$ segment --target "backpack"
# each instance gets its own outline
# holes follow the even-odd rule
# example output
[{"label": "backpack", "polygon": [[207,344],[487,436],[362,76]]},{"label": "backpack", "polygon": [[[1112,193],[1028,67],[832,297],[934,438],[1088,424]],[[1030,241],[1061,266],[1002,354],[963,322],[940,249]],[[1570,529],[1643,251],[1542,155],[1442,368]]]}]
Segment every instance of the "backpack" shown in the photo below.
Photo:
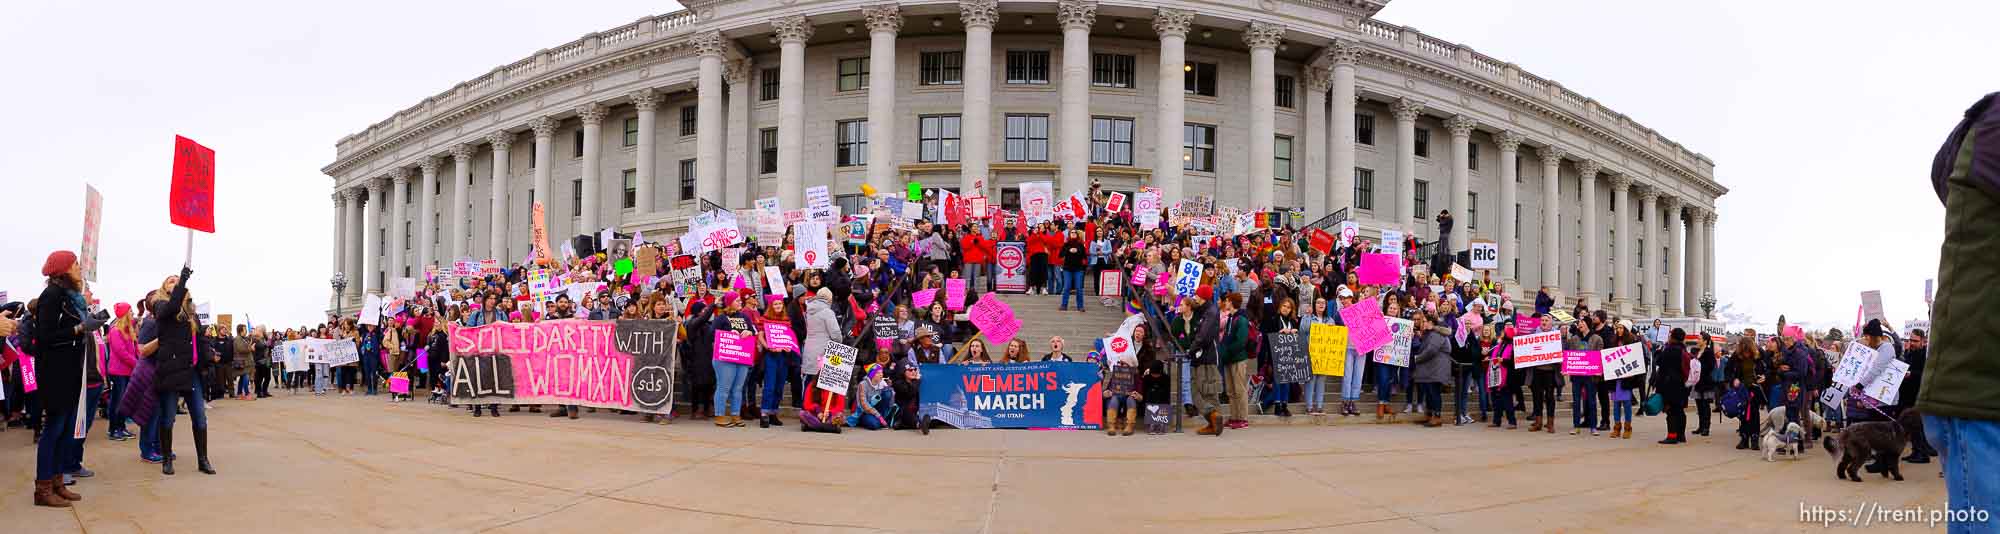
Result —
[{"label": "backpack", "polygon": [[1826,353],[1820,349],[1814,348],[1809,351],[1809,356],[1811,367],[1807,380],[1808,386],[1814,390],[1824,390],[1831,386],[1830,376],[1831,372],[1831,366],[1827,360]]},{"label": "backpack", "polygon": [[1727,390],[1720,398],[1721,413],[1726,417],[1737,418],[1739,413],[1744,413],[1749,394],[1746,387],[1734,387]]},{"label": "backpack", "polygon": [[1726,378],[1724,370],[1729,366],[1728,358],[1719,358],[1717,364],[1713,369],[1709,370],[1709,382],[1716,384],[1722,384],[1726,382]]}]

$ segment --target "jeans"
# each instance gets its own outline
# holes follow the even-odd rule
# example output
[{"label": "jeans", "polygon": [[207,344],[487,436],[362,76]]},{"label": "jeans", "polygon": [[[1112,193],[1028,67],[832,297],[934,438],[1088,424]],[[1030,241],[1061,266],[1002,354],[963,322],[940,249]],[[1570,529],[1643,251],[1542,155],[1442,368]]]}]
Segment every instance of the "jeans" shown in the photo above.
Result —
[{"label": "jeans", "polygon": [[1184,404],[1193,404],[1192,377],[1191,360],[1187,359],[1183,359],[1179,362],[1180,370],[1180,382],[1181,402]]},{"label": "jeans", "polygon": [[1482,364],[1467,365],[1459,370],[1458,377],[1453,391],[1455,398],[1455,416],[1467,416],[1468,396],[1477,396],[1480,414],[1484,414],[1489,411],[1489,396],[1484,381],[1485,368]]},{"label": "jeans", "polygon": [[716,379],[715,391],[713,397],[712,413],[718,416],[731,415],[740,413],[743,399],[743,389],[750,366],[716,360],[712,360]]},{"label": "jeans", "polygon": [[[83,409],[86,415],[83,422],[84,428],[82,433],[86,438],[69,438],[70,445],[59,467],[62,473],[74,473],[82,470],[84,447],[90,427],[94,424],[95,412],[102,389],[101,386],[90,386],[86,391]],[[77,435],[72,421],[69,435]]]},{"label": "jeans", "polygon": [[1611,415],[1613,422],[1630,424],[1633,410],[1633,401],[1625,400],[1612,401]]},{"label": "jeans", "polygon": [[1391,395],[1395,385],[1401,383],[1404,372],[1404,368],[1392,365],[1378,365],[1377,384],[1378,403],[1388,404],[1391,400]]},{"label": "jeans", "polygon": [[1361,355],[1351,349],[1347,351],[1340,395],[1343,401],[1358,401],[1364,377],[1365,361]]},{"label": "jeans", "polygon": [[329,385],[329,378],[330,370],[326,364],[322,363],[311,364],[314,376],[313,391],[316,395],[325,393]]},{"label": "jeans", "polygon": [[793,380],[799,368],[799,356],[792,352],[767,353],[764,363],[763,392],[760,407],[766,416],[776,416],[783,394],[784,386],[788,380]]},{"label": "jeans", "polygon": [[111,376],[109,380],[111,387],[109,399],[109,403],[106,408],[109,422],[108,432],[112,434],[121,434],[126,432],[125,415],[118,410],[130,380],[129,376]]},{"label": "jeans", "polygon": [[1597,385],[1589,383],[1589,377],[1571,377],[1572,393],[1572,418],[1573,428],[1581,429],[1586,428],[1594,429],[1597,425],[1597,419],[1598,411],[1595,404],[1596,397],[1594,393]]},{"label": "jeans", "polygon": [[235,396],[248,396],[251,390],[250,385],[251,380],[249,375],[238,375],[236,379]]},{"label": "jeans", "polygon": [[979,281],[985,273],[985,266],[980,264],[964,264],[961,269],[961,276],[965,281],[968,293],[980,291],[983,286],[979,285]]},{"label": "jeans", "polygon": [[1441,397],[1442,383],[1416,383],[1417,389],[1420,393],[1425,409],[1426,415],[1434,417],[1440,416]]},{"label": "jeans", "polygon": [[36,447],[36,480],[51,480],[62,474],[77,442],[72,437],[76,420],[75,407],[61,401],[51,402],[41,402],[46,409],[41,420],[40,437]]},{"label": "jeans", "polygon": [[1311,375],[1304,386],[1304,402],[1306,409],[1309,413],[1317,411],[1323,407],[1326,393],[1326,383],[1329,377],[1324,375]]},{"label": "jeans", "polygon": [[1083,271],[1069,271],[1065,270],[1060,272],[1059,285],[1060,303],[1059,307],[1067,309],[1070,297],[1074,295],[1076,299],[1076,305],[1080,310],[1085,306],[1083,294]]},{"label": "jeans", "polygon": [[[157,393],[157,405],[152,427],[157,427],[160,433],[171,432],[177,413],[176,405],[181,401],[185,400],[192,423],[192,428],[205,430],[207,426],[205,403],[200,394],[200,386],[198,382],[193,387],[185,390]],[[156,454],[159,443],[156,438],[165,434],[157,434],[154,444]],[[149,433],[155,430],[148,428]]]},{"label": "jeans", "polygon": [[1066,290],[1066,285],[1067,279],[1065,275],[1065,271],[1057,264],[1058,258],[1051,256],[1045,272],[1045,278],[1054,291],[1060,295]]},{"label": "jeans", "polygon": [[379,355],[371,354],[364,354],[360,360],[361,368],[360,380],[365,384],[365,395],[372,396],[377,394],[378,382],[376,378],[380,364]]},{"label": "jeans", "polygon": [[2000,421],[1924,415],[1925,438],[1939,451],[1941,458],[1941,471],[1945,479],[1949,507],[1958,512],[1977,507],[1988,515],[1985,521],[1970,520],[1953,522],[1947,526],[1947,533],[1956,534],[1991,532],[1993,510],[2000,505],[2000,471],[1991,467],[1996,458],[2000,458]]},{"label": "jeans", "polygon": [[1499,426],[1504,418],[1507,425],[1512,426],[1518,425],[1512,401],[1514,396],[1510,391],[1502,390],[1492,393],[1493,401],[1491,415],[1492,419],[1491,426]]}]

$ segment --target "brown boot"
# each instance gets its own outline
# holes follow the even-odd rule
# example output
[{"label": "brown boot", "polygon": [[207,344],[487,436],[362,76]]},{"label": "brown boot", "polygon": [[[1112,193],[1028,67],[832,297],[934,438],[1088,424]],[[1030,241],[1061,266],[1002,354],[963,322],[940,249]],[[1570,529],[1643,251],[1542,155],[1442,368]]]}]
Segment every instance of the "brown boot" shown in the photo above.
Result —
[{"label": "brown boot", "polygon": [[58,475],[51,480],[52,486],[52,491],[58,496],[70,502],[79,502],[83,500],[83,496],[72,492],[67,488],[63,482],[62,475]]},{"label": "brown boot", "polygon": [[721,416],[712,417],[712,421],[715,426],[722,427],[727,427],[731,426],[727,417]]},{"label": "brown boot", "polygon": [[1134,406],[1126,406],[1123,411],[1123,424],[1121,433],[1125,436],[1129,436],[1133,435],[1137,418],[1137,414]]},{"label": "brown boot", "polygon": [[60,485],[59,478],[54,481],[48,480],[35,480],[34,501],[35,506],[54,507],[71,507],[70,501],[56,494],[53,488]]},{"label": "brown boot", "polygon": [[1550,417],[1551,421],[1544,428],[1544,432],[1551,434],[1555,434],[1556,426],[1552,417]]},{"label": "brown boot", "polygon": [[1376,420],[1379,423],[1385,421],[1388,416],[1388,408],[1385,404],[1377,403]]},{"label": "brown boot", "polygon": [[1623,439],[1632,439],[1632,430],[1631,423],[1628,422],[1624,424]]},{"label": "brown boot", "polygon": [[1117,436],[1120,430],[1120,426],[1117,420],[1119,413],[1114,411],[1105,413],[1105,421],[1103,424],[1107,436]]},{"label": "brown boot", "polygon": [[1531,424],[1528,431],[1532,433],[1533,432],[1539,432],[1541,429],[1541,420],[1538,418],[1531,419]]}]

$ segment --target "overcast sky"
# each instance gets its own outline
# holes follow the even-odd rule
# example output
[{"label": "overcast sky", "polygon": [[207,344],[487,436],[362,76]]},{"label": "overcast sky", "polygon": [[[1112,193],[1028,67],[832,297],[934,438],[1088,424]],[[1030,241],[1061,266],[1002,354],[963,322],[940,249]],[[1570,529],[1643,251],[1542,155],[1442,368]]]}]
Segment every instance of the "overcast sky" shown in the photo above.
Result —
[{"label": "overcast sky", "polygon": [[[75,249],[80,241],[84,183],[95,185],[106,197],[98,295],[107,301],[133,301],[180,266],[186,232],[168,223],[165,207],[173,135],[187,135],[217,150],[217,233],[196,235],[192,289],[220,313],[248,314],[258,323],[292,326],[318,321],[328,301],[332,228],[331,180],[317,170],[333,160],[335,140],[489,69],[588,33],[675,9],[672,3],[606,0],[578,4],[501,0],[472,4],[362,0],[336,3],[236,2],[78,2],[15,0],[0,21],[0,49],[8,50],[10,78],[0,89],[14,122],[0,130],[0,178],[8,188],[9,230],[0,247],[0,288],[20,301],[40,292],[40,262],[51,249]],[[2000,70],[1975,68],[2000,46],[1987,24],[2000,18],[2000,2],[1872,2],[1691,0],[1661,5],[1577,0],[1526,1],[1397,0],[1378,17],[1473,47],[1590,96],[1716,161],[1716,178],[1733,191],[1719,203],[1717,297],[1769,323],[1777,314],[1834,324],[1851,323],[1860,290],[1881,289],[1892,319],[1922,316],[1922,283],[1935,274],[1943,213],[1926,180],[1931,157],[1964,108],[1985,92],[2000,90]]]}]

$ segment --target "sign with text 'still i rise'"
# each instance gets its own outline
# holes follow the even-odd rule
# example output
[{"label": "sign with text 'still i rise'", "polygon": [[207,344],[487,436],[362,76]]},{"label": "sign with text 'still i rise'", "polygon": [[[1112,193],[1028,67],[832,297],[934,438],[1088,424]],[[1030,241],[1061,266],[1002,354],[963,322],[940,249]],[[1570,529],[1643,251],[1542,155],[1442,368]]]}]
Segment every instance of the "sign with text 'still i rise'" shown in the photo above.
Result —
[{"label": "sign with text 'still i rise'", "polygon": [[175,143],[170,195],[170,221],[176,225],[208,233],[214,233],[214,151],[184,137],[176,136]]}]

